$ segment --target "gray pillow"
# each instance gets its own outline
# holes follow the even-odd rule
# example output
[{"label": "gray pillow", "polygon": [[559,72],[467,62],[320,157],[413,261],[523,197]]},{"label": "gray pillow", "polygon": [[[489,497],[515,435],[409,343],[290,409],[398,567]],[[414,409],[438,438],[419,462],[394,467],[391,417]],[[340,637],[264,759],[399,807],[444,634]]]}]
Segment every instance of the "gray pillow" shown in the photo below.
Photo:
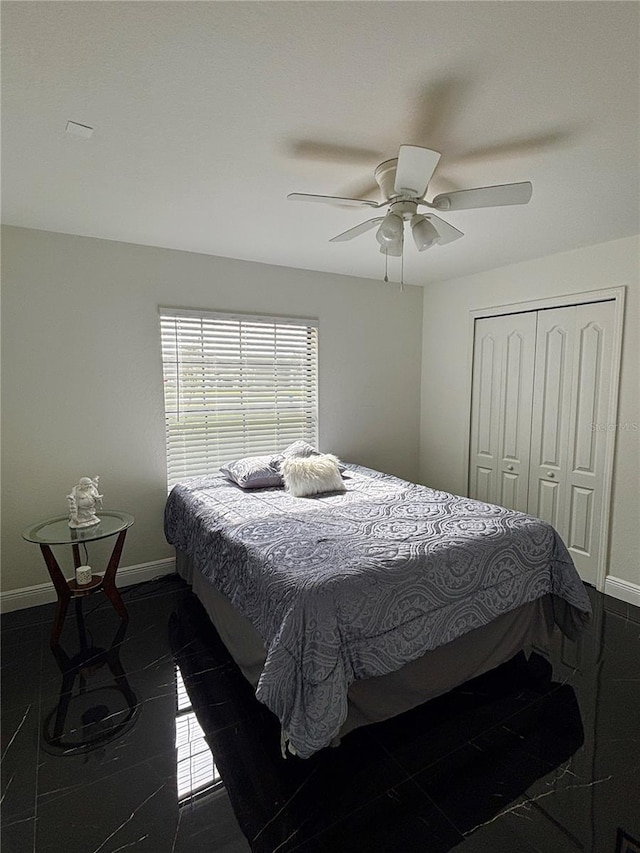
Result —
[{"label": "gray pillow", "polygon": [[247,457],[224,464],[220,468],[220,472],[228,479],[244,489],[253,489],[283,486],[282,476],[274,463],[275,456],[270,455]]},{"label": "gray pillow", "polygon": [[[310,458],[325,455],[304,440],[297,440],[286,448],[281,454],[273,457],[272,461],[276,469],[280,470],[282,460],[292,458]],[[338,468],[341,474],[346,471],[346,466],[338,458],[337,461]]]},{"label": "gray pillow", "polygon": [[286,448],[282,453],[281,456],[285,458],[301,457],[305,458],[320,455],[320,451],[316,449],[307,442],[303,440],[297,440]]}]

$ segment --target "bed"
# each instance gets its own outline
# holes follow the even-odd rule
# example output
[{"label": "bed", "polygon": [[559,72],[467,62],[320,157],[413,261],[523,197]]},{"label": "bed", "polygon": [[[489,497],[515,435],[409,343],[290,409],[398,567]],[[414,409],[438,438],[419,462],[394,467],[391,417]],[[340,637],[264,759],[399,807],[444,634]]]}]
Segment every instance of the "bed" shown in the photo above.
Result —
[{"label": "bed", "polygon": [[588,596],[564,545],[553,527],[531,516],[422,486],[360,466],[350,464],[344,474],[344,492],[300,498],[279,487],[244,490],[221,474],[191,479],[174,487],[165,506],[165,537],[176,548],[178,572],[189,582],[241,670],[256,689],[256,695],[280,720],[283,749],[304,758],[338,742],[351,729],[399,714],[501,664],[529,645],[545,648],[555,625],[573,639],[587,623],[591,613]]}]

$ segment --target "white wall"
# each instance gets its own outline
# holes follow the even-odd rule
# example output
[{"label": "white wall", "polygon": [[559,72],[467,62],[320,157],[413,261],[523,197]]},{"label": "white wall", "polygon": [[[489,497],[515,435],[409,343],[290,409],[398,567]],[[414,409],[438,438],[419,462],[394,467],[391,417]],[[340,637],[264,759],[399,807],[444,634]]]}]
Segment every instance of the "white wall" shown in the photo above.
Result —
[{"label": "white wall", "polygon": [[[162,378],[157,307],[163,305],[319,318],[320,446],[344,458],[416,480],[418,473],[422,288],[390,286],[381,282],[6,226],[2,231],[3,276],[2,319],[2,587],[5,592],[49,581],[38,547],[22,540],[21,531],[32,522],[67,511],[66,495],[79,476],[100,474],[106,506],[130,511],[137,518],[125,545],[123,567],[164,559],[172,554],[163,537],[162,518],[166,489]],[[103,552],[92,545],[93,561]]]},{"label": "white wall", "polygon": [[627,424],[627,429],[617,428],[613,491],[609,575],[640,585],[640,514],[638,493],[640,489],[639,447],[640,398],[638,329],[640,318],[640,239],[632,237],[543,258],[429,286],[424,293],[421,428],[421,481],[457,494],[466,494],[464,448],[468,421],[469,311],[523,301],[623,285],[627,287],[620,387],[618,425]]}]

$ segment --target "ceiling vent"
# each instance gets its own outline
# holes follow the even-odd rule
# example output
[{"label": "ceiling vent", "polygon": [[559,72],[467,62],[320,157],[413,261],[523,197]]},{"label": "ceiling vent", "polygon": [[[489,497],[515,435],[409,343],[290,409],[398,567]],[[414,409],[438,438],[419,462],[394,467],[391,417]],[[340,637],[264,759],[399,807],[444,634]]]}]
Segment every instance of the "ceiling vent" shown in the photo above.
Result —
[{"label": "ceiling vent", "polygon": [[94,130],[92,127],[74,122],[69,120],[66,125],[65,132],[68,134],[76,136],[81,138],[88,139],[92,136]]}]

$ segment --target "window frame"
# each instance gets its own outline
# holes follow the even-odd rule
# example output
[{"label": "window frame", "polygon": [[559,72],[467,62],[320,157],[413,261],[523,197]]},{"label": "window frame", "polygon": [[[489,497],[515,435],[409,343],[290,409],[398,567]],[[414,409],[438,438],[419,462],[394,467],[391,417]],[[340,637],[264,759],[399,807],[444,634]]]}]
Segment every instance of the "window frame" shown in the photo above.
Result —
[{"label": "window frame", "polygon": [[318,371],[319,321],[314,318],[253,314],[158,306],[163,377],[167,479],[169,489],[186,478],[215,473],[222,464],[246,456],[266,455],[279,452],[295,440],[303,439],[317,447],[319,380]]}]

